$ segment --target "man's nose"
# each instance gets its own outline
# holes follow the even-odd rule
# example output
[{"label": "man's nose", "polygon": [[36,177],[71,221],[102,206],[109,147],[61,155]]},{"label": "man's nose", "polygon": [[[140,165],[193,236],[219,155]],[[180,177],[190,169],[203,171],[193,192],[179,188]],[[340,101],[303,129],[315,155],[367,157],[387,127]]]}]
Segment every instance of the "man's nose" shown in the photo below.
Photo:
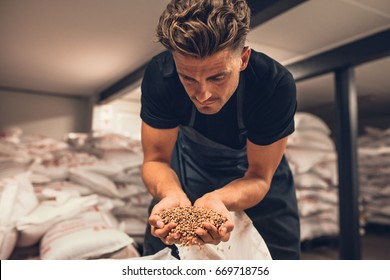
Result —
[{"label": "man's nose", "polygon": [[205,85],[200,85],[197,92],[196,97],[197,100],[202,103],[209,99],[211,97],[211,93]]}]

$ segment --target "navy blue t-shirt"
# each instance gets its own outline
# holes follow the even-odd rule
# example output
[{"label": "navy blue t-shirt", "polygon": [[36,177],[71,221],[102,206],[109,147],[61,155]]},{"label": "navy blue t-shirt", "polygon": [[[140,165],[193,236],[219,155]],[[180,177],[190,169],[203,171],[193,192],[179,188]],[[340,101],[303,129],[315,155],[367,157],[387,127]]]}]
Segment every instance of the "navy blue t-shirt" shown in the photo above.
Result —
[{"label": "navy blue t-shirt", "polygon": [[[243,118],[245,126],[248,132],[247,136],[250,141],[258,145],[269,145],[290,134],[294,131],[294,115],[297,107],[295,82],[290,72],[278,62],[264,54],[252,50],[248,66],[245,70],[240,73],[240,83],[245,80],[243,91]],[[174,128],[180,125],[188,125],[192,110],[192,103],[179,79],[171,53],[167,51],[152,58],[145,71],[141,87],[142,92],[141,99],[141,117],[143,121],[152,127],[162,129]],[[237,149],[241,148],[246,143],[240,143],[237,119],[237,93],[236,91],[228,101],[218,113],[210,115],[203,114],[197,111],[195,120],[194,129],[215,142]]]}]

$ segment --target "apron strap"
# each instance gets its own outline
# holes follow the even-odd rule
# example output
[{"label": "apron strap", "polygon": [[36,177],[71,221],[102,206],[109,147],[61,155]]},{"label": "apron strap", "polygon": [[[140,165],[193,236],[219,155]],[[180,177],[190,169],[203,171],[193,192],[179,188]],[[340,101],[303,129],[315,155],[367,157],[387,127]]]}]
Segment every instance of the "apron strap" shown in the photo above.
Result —
[{"label": "apron strap", "polygon": [[245,77],[244,75],[240,73],[240,77],[239,84],[237,90],[237,120],[239,132],[238,138],[239,136],[239,142],[245,145],[246,145],[245,141],[246,141],[247,130],[244,122],[243,113],[244,96],[245,84]]},{"label": "apron strap", "polygon": [[192,110],[189,124],[187,125],[192,128],[194,127],[196,115],[196,111],[197,111],[195,106],[196,105],[192,104]]}]

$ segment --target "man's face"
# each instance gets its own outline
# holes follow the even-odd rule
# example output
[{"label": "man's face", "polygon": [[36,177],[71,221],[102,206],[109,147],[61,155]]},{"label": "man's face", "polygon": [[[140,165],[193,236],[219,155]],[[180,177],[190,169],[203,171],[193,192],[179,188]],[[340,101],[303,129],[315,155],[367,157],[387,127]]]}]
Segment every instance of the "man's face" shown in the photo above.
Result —
[{"label": "man's face", "polygon": [[219,112],[236,90],[239,80],[239,73],[246,68],[250,54],[250,48],[244,48],[243,52],[233,52],[230,50],[223,50],[205,58],[200,59],[191,56],[173,52],[173,55],[179,77],[188,95],[196,107],[198,111],[204,114],[214,114]]}]

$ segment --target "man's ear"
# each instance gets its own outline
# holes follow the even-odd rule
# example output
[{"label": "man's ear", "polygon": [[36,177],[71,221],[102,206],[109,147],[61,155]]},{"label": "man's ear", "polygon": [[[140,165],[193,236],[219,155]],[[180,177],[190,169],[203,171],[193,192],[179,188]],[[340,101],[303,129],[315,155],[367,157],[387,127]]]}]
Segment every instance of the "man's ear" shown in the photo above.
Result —
[{"label": "man's ear", "polygon": [[242,49],[241,58],[241,64],[240,71],[241,71],[245,70],[249,62],[250,55],[251,53],[251,49],[248,47],[244,47],[243,51]]}]

